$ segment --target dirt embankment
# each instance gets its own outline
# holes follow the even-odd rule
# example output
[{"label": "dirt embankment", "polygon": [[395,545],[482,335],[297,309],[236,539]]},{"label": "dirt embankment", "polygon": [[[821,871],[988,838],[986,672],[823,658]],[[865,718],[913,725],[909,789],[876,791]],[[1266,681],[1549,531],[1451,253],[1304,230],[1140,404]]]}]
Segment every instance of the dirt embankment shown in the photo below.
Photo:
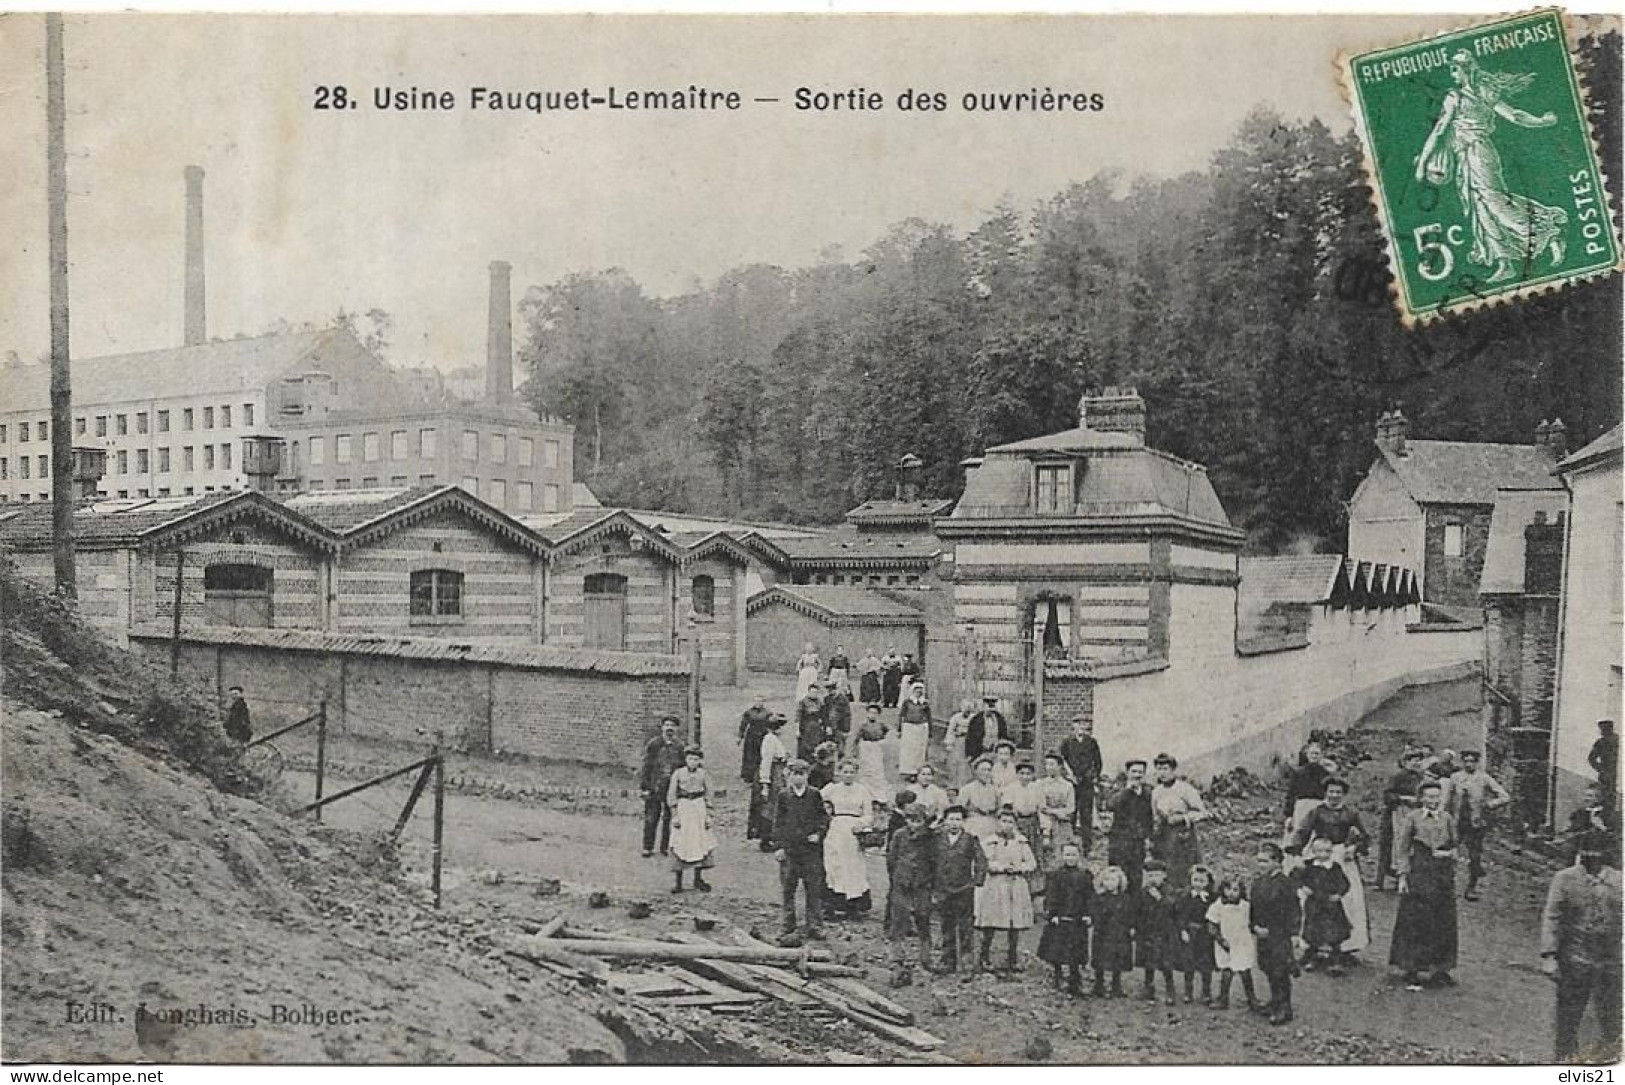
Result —
[{"label": "dirt embankment", "polygon": [[703,1047],[680,1028],[515,964],[494,948],[505,924],[480,911],[435,912],[419,890],[397,879],[390,855],[373,840],[299,820],[245,796],[214,706],[105,644],[76,621],[71,610],[33,591],[0,563],[0,616],[3,620],[3,921],[2,925],[5,1061],[588,1062],[699,1058],[722,1042],[709,1035]]}]

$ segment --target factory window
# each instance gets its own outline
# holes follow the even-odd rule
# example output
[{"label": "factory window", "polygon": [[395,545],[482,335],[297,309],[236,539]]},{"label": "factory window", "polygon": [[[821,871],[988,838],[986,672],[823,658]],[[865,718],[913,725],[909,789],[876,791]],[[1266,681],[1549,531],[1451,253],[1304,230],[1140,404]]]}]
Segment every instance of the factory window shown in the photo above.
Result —
[{"label": "factory window", "polygon": [[1066,465],[1038,465],[1035,469],[1036,493],[1035,507],[1038,512],[1071,512],[1073,505],[1070,492],[1070,467]]},{"label": "factory window", "polygon": [[117,463],[117,474],[129,474],[129,459],[128,452],[124,450],[117,451],[116,459]]},{"label": "factory window", "polygon": [[409,615],[415,618],[445,618],[462,616],[463,573],[444,569],[427,569],[415,571],[410,574],[410,594]]},{"label": "factory window", "polygon": [[374,462],[379,459],[380,451],[380,445],[379,434],[375,432],[363,433],[363,462]]},{"label": "factory window", "polygon": [[43,479],[50,477],[50,459],[48,455],[42,455],[38,457],[38,469],[40,478]]},{"label": "factory window", "polygon": [[1448,523],[1444,525],[1443,548],[1444,557],[1461,557],[1463,553],[1463,525],[1459,523]]},{"label": "factory window", "polygon": [[167,447],[162,447],[157,450],[158,473],[168,473],[171,469],[171,450]]},{"label": "factory window", "polygon": [[545,440],[544,445],[544,467],[555,468],[559,467],[560,449],[560,442],[556,440]]},{"label": "factory window", "polygon": [[[87,419],[82,416],[75,418],[75,434],[79,436],[85,435],[87,431]],[[3,434],[0,434],[0,439],[3,439]]]},{"label": "factory window", "polygon": [[189,432],[194,429],[194,409],[190,408],[185,408],[182,412],[182,430]]},{"label": "factory window", "polygon": [[19,477],[25,479],[31,478],[31,462],[27,456],[21,456],[18,458],[19,472]]},{"label": "factory window", "polygon": [[352,459],[352,436],[347,434],[340,434],[335,436],[335,462],[340,463],[350,463]]},{"label": "factory window", "polygon": [[170,424],[171,412],[168,409],[156,411],[157,433],[163,433],[170,432]]},{"label": "factory window", "polygon": [[45,442],[49,440],[49,436],[48,423],[42,419],[37,425],[37,430],[38,440]]},{"label": "factory window", "polygon": [[5,443],[7,438],[7,426],[4,424],[0,424],[0,443]]},{"label": "factory window", "polygon": [[137,434],[147,434],[149,426],[148,413],[144,412],[137,412],[135,417],[136,421],[136,430]]},{"label": "factory window", "polygon": [[532,467],[534,459],[534,439],[527,437],[520,437],[518,443],[518,464],[523,467]]},{"label": "factory window", "polygon": [[203,408],[203,429],[213,429],[215,424],[215,412],[213,406]]},{"label": "factory window", "polygon": [[490,454],[491,462],[500,464],[506,462],[506,436],[502,434],[492,434],[490,442]]},{"label": "factory window", "polygon": [[714,616],[715,596],[715,581],[710,575],[701,574],[693,577],[691,586],[693,611],[697,616],[709,618]]},{"label": "factory window", "polygon": [[325,464],[325,451],[326,447],[325,438],[321,436],[312,436],[309,440],[309,463],[313,466],[319,466]]},{"label": "factory window", "polygon": [[362,478],[361,483],[362,488],[367,489],[378,487],[379,480],[378,476],[367,476]]},{"label": "factory window", "polygon": [[405,460],[408,455],[408,436],[406,430],[391,432],[391,460]]},{"label": "factory window", "polygon": [[419,485],[435,485],[437,481],[435,473],[425,473],[418,476],[418,481]]},{"label": "factory window", "polygon": [[0,457],[0,481],[9,478],[9,460],[5,457]]},{"label": "factory window", "polygon": [[490,481],[488,489],[488,501],[493,505],[499,508],[504,508],[506,504],[506,484],[504,480],[495,479]]},{"label": "factory window", "polygon": [[106,437],[108,433],[108,416],[96,416],[95,423],[95,435],[98,437]]},{"label": "factory window", "polygon": [[136,470],[138,474],[144,474],[149,473],[150,465],[150,459],[148,449],[138,449],[136,452]]},{"label": "factory window", "polygon": [[232,465],[232,445],[223,443],[220,447],[220,466],[224,469],[231,469]]},{"label": "factory window", "polygon": [[420,432],[420,455],[424,458],[433,458],[437,453],[437,431],[433,428],[422,428]]},{"label": "factory window", "polygon": [[137,497],[146,498],[151,496],[149,488],[141,488],[137,490]]},{"label": "factory window", "polygon": [[26,421],[18,422],[18,441],[25,444],[31,440],[31,424]]},{"label": "factory window", "polygon": [[515,510],[521,512],[529,512],[533,510],[534,497],[532,484],[528,482],[517,482],[516,486],[515,501]]},{"label": "factory window", "polygon": [[195,487],[191,486],[187,486],[182,490],[184,495],[190,496],[195,494]]},{"label": "factory window", "polygon": [[560,488],[555,484],[543,484],[543,506],[542,511],[551,513],[559,511],[560,499]]},{"label": "factory window", "polygon": [[205,470],[211,470],[215,468],[215,449],[213,445],[203,445],[203,466]]},{"label": "factory window", "polygon": [[252,427],[254,424],[254,404],[245,402],[242,406],[242,423],[244,427]]},{"label": "factory window", "polygon": [[232,415],[230,405],[224,405],[220,407],[221,428],[231,428],[232,424]]},{"label": "factory window", "polygon": [[114,416],[115,426],[115,434],[118,436],[124,436],[128,434],[128,416],[121,413]]},{"label": "factory window", "polygon": [[204,568],[205,610],[208,624],[243,627],[269,627],[272,623],[273,571],[265,566],[232,563],[211,565]]},{"label": "factory window", "polygon": [[340,478],[334,480],[334,490],[347,490],[351,489],[351,480],[347,478]]},{"label": "factory window", "polygon": [[470,430],[464,430],[462,438],[462,457],[467,460],[477,460],[478,454],[478,432]]},{"label": "factory window", "polygon": [[478,490],[478,479],[472,476],[466,476],[462,478],[460,485],[463,489],[471,494],[477,494]]},{"label": "factory window", "polygon": [[183,446],[182,451],[182,470],[188,472],[195,470],[195,465],[194,448],[191,446]]},{"label": "factory window", "polygon": [[157,491],[157,496],[162,497],[166,497],[171,496],[171,488],[167,486],[163,487],[159,487]]},{"label": "factory window", "polygon": [[395,475],[390,477],[390,485],[396,487],[404,487],[409,485],[409,479],[407,475]]}]

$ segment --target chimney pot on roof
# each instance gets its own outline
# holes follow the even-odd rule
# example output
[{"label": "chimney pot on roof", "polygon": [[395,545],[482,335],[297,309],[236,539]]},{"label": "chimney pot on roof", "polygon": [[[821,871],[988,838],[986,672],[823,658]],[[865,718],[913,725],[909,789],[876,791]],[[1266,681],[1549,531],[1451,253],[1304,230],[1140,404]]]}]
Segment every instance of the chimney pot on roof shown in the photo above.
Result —
[{"label": "chimney pot on roof", "polygon": [[1555,459],[1563,459],[1567,454],[1567,444],[1566,427],[1560,418],[1554,418],[1550,424],[1545,444]]},{"label": "chimney pot on roof", "polygon": [[184,169],[185,189],[184,261],[184,310],[183,343],[188,346],[201,344],[207,341],[206,324],[205,269],[203,229],[203,168],[190,164]]},{"label": "chimney pot on roof", "polygon": [[1098,392],[1084,394],[1079,401],[1079,425],[1097,432],[1114,432],[1128,434],[1138,444],[1144,445],[1146,430],[1146,406],[1134,386],[1107,386]]},{"label": "chimney pot on roof", "polygon": [[901,501],[914,501],[919,499],[920,479],[923,469],[923,461],[911,452],[901,458],[895,468],[896,473],[895,498]]},{"label": "chimney pot on roof", "polygon": [[507,404],[513,401],[513,384],[510,274],[511,265],[503,261],[492,261],[489,267],[490,281],[488,319],[488,355],[486,373],[486,398],[493,403]]},{"label": "chimney pot on roof", "polygon": [[1398,457],[1407,455],[1406,444],[1409,431],[1409,422],[1400,409],[1396,408],[1391,412],[1385,412],[1378,420],[1376,444]]}]

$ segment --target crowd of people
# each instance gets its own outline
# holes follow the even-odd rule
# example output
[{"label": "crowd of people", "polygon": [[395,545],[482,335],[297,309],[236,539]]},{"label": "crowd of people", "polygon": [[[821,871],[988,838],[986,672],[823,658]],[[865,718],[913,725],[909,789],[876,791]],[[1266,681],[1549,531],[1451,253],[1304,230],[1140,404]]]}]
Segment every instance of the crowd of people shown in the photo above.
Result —
[{"label": "crowd of people", "polygon": [[[1485,840],[1509,793],[1484,769],[1480,752],[1406,748],[1381,797],[1382,815],[1374,839],[1351,802],[1351,784],[1312,740],[1290,766],[1280,839],[1258,844],[1250,878],[1204,864],[1200,826],[1210,816],[1201,792],[1178,772],[1178,760],[1168,753],[1124,762],[1121,785],[1102,790],[1103,757],[1086,718],[1036,763],[1023,758],[995,699],[964,705],[946,723],[941,747],[930,748],[932,711],[906,657],[866,653],[854,668],[839,648],[825,668],[810,650],[801,660],[793,746],[781,735],[791,720],[756,702],[740,720],[741,775],[752,791],[746,836],[779,860],[784,945],[822,938],[825,921],[862,916],[875,906],[866,855],[884,852],[888,887],[884,909],[895,986],[912,984],[916,964],[934,973],[1022,973],[1022,937],[1038,927],[1037,953],[1058,987],[1074,997],[1125,998],[1124,974],[1141,973],[1140,998],[1174,1005],[1181,999],[1225,1010],[1238,979],[1245,1004],[1279,1025],[1293,1020],[1292,980],[1307,970],[1337,978],[1371,941],[1361,860],[1375,843],[1377,892],[1393,881],[1399,898],[1388,960],[1410,990],[1453,986],[1458,946],[1455,860],[1467,858],[1466,902],[1479,900]],[[1542,937],[1559,984],[1559,1018],[1611,997],[1597,976],[1618,967],[1618,860],[1607,866],[1610,824],[1595,810],[1576,828],[1577,864],[1553,883]],[[645,855],[670,849],[678,893],[687,870],[700,891],[713,852],[700,751],[676,742],[676,720],[667,720],[645,753]],[[1613,900],[1611,963],[1599,946],[1599,900]],[[896,731],[896,773],[889,776],[882,743]],[[1267,983],[1268,999],[1257,996],[1255,973]],[[1559,1053],[1574,1043],[1560,1026]]]}]

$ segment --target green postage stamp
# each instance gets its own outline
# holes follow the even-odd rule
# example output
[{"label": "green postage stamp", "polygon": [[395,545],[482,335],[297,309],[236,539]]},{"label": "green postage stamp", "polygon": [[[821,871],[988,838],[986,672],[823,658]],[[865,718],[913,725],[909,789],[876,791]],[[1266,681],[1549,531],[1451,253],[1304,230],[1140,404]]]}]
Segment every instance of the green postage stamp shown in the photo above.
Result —
[{"label": "green postage stamp", "polygon": [[1406,323],[1477,307],[1613,270],[1621,265],[1621,249],[1561,12],[1546,9],[1422,40],[1342,58],[1343,72],[1394,274],[1396,299]]}]

